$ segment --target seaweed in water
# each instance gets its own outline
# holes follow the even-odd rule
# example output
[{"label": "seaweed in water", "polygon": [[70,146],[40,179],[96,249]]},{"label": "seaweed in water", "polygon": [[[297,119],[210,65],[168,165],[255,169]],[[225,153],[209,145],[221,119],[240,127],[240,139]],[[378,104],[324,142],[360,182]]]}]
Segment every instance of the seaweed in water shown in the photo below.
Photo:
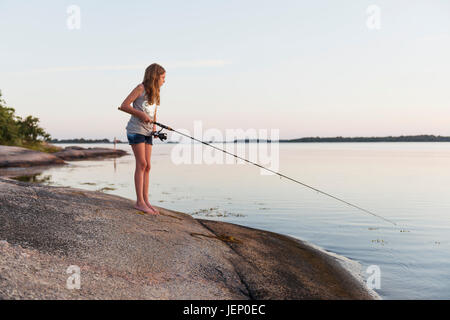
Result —
[{"label": "seaweed in water", "polygon": [[245,215],[238,213],[233,213],[225,210],[221,211],[220,212],[218,207],[213,207],[211,208],[205,209],[201,209],[194,212],[190,215],[199,215],[207,217],[227,217],[231,216],[238,217],[245,217]]},{"label": "seaweed in water", "polygon": [[370,241],[373,243],[381,243],[379,244],[383,245],[387,244],[387,241],[385,241],[382,239],[377,239]]},{"label": "seaweed in water", "polygon": [[91,182],[85,182],[80,184],[85,185],[93,185],[94,186],[98,184]]},{"label": "seaweed in water", "polygon": [[51,175],[41,176],[41,173],[33,175],[26,175],[22,176],[12,177],[12,179],[23,182],[34,183],[45,183],[50,181],[51,179]]},{"label": "seaweed in water", "polygon": [[103,187],[103,188],[96,190],[100,192],[111,191],[116,190],[116,188],[107,187]]}]

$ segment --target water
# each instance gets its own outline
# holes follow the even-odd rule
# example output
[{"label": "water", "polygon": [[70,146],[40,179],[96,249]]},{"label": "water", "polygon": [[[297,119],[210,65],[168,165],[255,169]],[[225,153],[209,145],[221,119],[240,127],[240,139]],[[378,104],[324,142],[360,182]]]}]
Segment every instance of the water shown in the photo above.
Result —
[{"label": "water", "polygon": [[[260,169],[249,164],[208,165],[204,164],[176,165],[171,161],[172,144],[156,144],[153,148],[150,178],[150,202],[158,206],[191,214],[195,217],[225,221],[290,235],[313,243],[327,250],[347,257],[360,263],[363,270],[372,265],[378,265],[381,271],[381,289],[375,290],[383,299],[450,299],[450,187],[450,143],[341,143],[279,144],[280,172],[367,209],[396,222],[396,227],[365,213],[285,179],[260,174]],[[128,145],[122,144],[117,147],[129,151],[131,155],[116,159],[70,162],[67,166],[48,169],[33,178],[45,184],[76,187],[91,190],[99,190],[135,200],[133,176],[134,158]],[[111,145],[95,144],[88,147],[111,147]]]}]

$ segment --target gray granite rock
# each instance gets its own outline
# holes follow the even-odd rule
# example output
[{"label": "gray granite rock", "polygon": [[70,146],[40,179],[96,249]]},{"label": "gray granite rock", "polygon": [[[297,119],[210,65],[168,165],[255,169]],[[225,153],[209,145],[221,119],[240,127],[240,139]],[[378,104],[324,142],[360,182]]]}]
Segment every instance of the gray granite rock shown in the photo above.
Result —
[{"label": "gray granite rock", "polygon": [[[352,276],[330,257],[300,241],[283,235],[222,222],[195,219],[184,213],[158,207],[162,215],[156,216],[141,213],[133,208],[133,201],[124,198],[103,193],[63,187],[52,187],[0,178],[0,299],[370,299],[370,295]],[[80,267],[80,289],[68,289],[66,285],[69,275],[66,270],[73,265]]]},{"label": "gray granite rock", "polygon": [[98,158],[115,157],[120,157],[128,154],[126,151],[118,149],[104,148],[97,148],[67,147],[60,151],[53,153],[47,153],[20,147],[8,146],[0,145],[0,168],[22,167],[43,166],[65,164],[65,161],[82,160]]},{"label": "gray granite rock", "polygon": [[37,166],[53,164],[65,164],[64,160],[52,154],[36,151],[20,147],[8,146],[0,145],[0,168],[13,167],[22,167]]},{"label": "gray granite rock", "polygon": [[56,152],[52,154],[64,160],[77,160],[90,159],[104,157],[120,157],[128,154],[126,151],[118,149],[104,148],[100,148],[96,147],[92,148],[70,147],[66,147],[64,150]]}]

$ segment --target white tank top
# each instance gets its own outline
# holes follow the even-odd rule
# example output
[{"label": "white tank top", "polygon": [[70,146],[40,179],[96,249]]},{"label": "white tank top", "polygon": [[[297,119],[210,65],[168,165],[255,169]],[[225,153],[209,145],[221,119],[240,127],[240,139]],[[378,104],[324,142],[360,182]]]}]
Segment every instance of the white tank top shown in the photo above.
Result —
[{"label": "white tank top", "polygon": [[[153,129],[153,123],[145,123],[136,116],[132,115],[126,127],[127,134],[131,134],[136,133],[148,136],[150,135]],[[156,104],[149,105],[146,97],[145,88],[142,93],[133,103],[133,108],[145,112],[153,121],[157,108]]]}]

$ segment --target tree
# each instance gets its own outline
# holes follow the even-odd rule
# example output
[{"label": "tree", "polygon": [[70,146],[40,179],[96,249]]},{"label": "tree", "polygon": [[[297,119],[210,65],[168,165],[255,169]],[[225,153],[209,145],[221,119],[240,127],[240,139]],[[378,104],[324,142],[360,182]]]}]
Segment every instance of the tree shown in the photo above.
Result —
[{"label": "tree", "polygon": [[1,99],[2,95],[0,90],[0,144],[4,144],[8,145],[20,143],[20,138],[19,129],[15,120],[15,114],[14,116],[15,111],[13,108],[9,108],[5,106],[5,102],[2,98]]},{"label": "tree", "polygon": [[44,128],[39,127],[39,119],[30,115],[23,119],[15,115],[15,109],[13,108],[7,107],[5,102],[2,98],[1,90],[0,92],[0,144],[7,145],[15,145],[20,146],[26,144],[39,143],[43,140],[48,142],[51,138],[49,134],[45,132]]},{"label": "tree", "polygon": [[35,117],[31,116],[27,116],[24,120],[18,117],[17,121],[22,138],[25,142],[29,143],[39,141],[39,138],[41,138],[45,141],[49,141],[51,139],[49,134],[44,131],[45,130],[38,126],[39,119]]}]

